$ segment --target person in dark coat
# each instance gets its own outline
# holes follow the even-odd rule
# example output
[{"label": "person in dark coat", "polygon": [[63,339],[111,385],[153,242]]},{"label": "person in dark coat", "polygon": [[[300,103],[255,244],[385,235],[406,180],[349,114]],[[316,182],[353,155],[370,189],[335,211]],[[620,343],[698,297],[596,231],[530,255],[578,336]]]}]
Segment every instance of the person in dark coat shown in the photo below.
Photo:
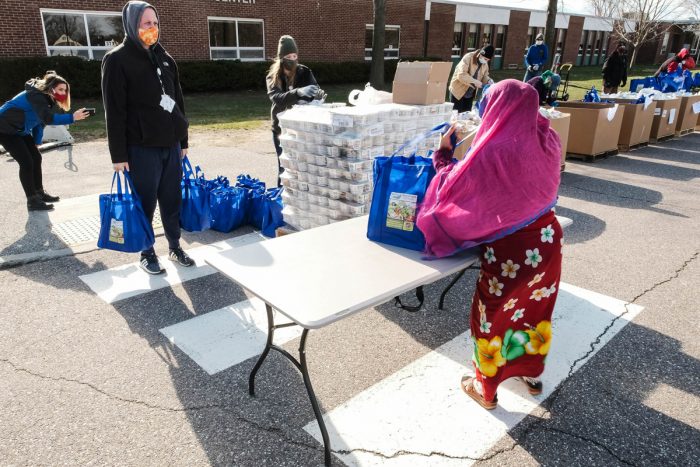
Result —
[{"label": "person in dark coat", "polygon": [[53,205],[48,203],[58,202],[60,198],[47,193],[43,187],[42,156],[37,147],[42,143],[44,125],[68,125],[85,118],[90,114],[83,108],[73,113],[67,113],[70,108],[70,88],[68,82],[51,70],[42,78],[30,79],[25,85],[25,89],[0,107],[0,143],[19,164],[19,178],[27,199],[28,211],[49,210],[53,209]]},{"label": "person in dark coat", "polygon": [[559,81],[559,76],[549,70],[543,72],[541,76],[535,76],[526,82],[537,90],[539,98],[539,106],[547,105],[551,106],[556,100],[555,94]]},{"label": "person in dark coat", "polygon": [[[319,86],[311,70],[307,67],[298,63],[298,47],[292,36],[286,35],[279,38],[277,57],[271,66],[266,77],[267,95],[272,103],[271,114],[273,141],[278,159],[278,171],[280,175],[284,171],[279,163],[279,157],[282,153],[280,142],[281,129],[277,115],[282,112],[301,102],[309,102],[315,99],[324,99],[326,94]],[[278,186],[280,181],[278,177]]]},{"label": "person in dark coat", "polygon": [[[169,249],[169,259],[183,266],[191,266],[195,263],[180,247],[181,180],[182,176],[181,160],[188,152],[188,127],[177,65],[159,42],[159,21],[155,8],[146,2],[130,1],[123,7],[122,18],[125,34],[124,41],[105,55],[102,64],[102,89],[110,155],[115,171],[129,171],[147,217],[152,223],[157,201]],[[154,249],[141,252],[140,267],[149,274],[164,273]]]},{"label": "person in dark coat", "polygon": [[618,92],[618,86],[625,87],[627,79],[627,55],[626,47],[621,43],[616,49],[605,61],[602,68],[603,80],[603,89],[606,94],[613,94]]},{"label": "person in dark coat", "polygon": [[547,62],[548,56],[548,48],[544,41],[544,35],[540,33],[537,34],[535,43],[530,46],[525,57],[525,61],[526,73],[523,81],[527,82],[535,76],[539,76],[544,72],[544,68]]}]

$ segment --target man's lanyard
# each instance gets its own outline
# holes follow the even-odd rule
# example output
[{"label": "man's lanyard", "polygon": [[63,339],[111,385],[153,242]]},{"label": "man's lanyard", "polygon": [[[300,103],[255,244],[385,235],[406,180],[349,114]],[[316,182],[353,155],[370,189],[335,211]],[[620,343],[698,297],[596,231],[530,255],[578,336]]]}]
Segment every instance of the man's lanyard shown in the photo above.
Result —
[{"label": "man's lanyard", "polygon": [[165,91],[163,82],[161,78],[161,74],[162,74],[160,65],[157,60],[154,51],[149,51],[150,58],[156,69],[156,74],[159,81],[162,92],[161,99],[159,105],[165,110],[170,113],[171,113],[174,108],[176,103]]}]

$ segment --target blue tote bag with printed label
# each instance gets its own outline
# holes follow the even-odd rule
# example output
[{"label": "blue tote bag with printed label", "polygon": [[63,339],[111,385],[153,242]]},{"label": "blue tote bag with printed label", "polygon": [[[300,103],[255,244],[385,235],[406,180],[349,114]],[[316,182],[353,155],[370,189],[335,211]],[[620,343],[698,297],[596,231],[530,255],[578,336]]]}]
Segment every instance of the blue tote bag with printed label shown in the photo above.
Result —
[{"label": "blue tote bag with printed label", "polygon": [[369,217],[367,236],[370,240],[386,244],[418,251],[423,251],[425,247],[425,239],[423,234],[416,226],[417,213],[430,183],[436,172],[431,158],[413,155],[409,157],[397,156],[404,148],[413,146],[432,135],[438,134],[449,127],[446,123],[441,125],[405,144],[391,156],[376,158],[374,162],[374,189]]},{"label": "blue tote bag with printed label", "polygon": [[[139,198],[133,187],[128,171],[124,171],[124,190],[122,190],[121,178],[119,172],[115,172],[112,181],[112,187],[109,194],[101,194],[99,198],[101,226],[97,246],[101,248],[124,252],[139,252],[150,249],[155,241],[153,229],[144,212]],[[116,194],[114,190],[115,180],[117,184]]]}]

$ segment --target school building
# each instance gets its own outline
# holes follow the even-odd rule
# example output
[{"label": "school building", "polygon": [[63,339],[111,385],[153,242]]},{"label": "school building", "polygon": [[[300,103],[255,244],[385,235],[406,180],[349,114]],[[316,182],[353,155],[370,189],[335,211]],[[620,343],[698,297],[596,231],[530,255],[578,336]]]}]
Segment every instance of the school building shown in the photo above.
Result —
[{"label": "school building", "polygon": [[[284,34],[292,34],[298,42],[301,61],[350,61],[369,60],[373,33],[373,4],[372,0],[211,0],[152,0],[160,15],[162,42],[175,58],[181,60],[205,60],[236,59],[244,61],[260,61],[275,58],[278,38]],[[385,58],[390,59],[426,56],[454,59],[487,43],[494,45],[496,52],[491,68],[523,68],[523,54],[538,32],[544,32],[546,12],[531,9],[488,6],[463,0],[387,0]],[[0,24],[0,57],[73,55],[99,61],[109,49],[124,40],[121,13],[125,0],[4,0]],[[611,46],[612,24],[608,19],[562,13],[556,19],[556,49],[563,61],[581,66],[602,64]],[[674,26],[658,40],[643,47],[638,59],[639,63],[657,63],[686,45],[697,57],[699,36]]]}]

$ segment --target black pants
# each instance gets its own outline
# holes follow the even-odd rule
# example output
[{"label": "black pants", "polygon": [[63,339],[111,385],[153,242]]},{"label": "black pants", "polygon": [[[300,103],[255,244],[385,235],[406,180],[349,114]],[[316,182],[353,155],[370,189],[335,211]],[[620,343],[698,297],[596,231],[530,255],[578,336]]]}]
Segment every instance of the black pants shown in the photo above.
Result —
[{"label": "black pants", "polygon": [[[148,220],[152,222],[157,202],[160,208],[160,214],[166,238],[170,249],[179,247],[180,231],[181,190],[182,168],[179,144],[170,148],[156,147],[128,146],[128,151],[130,174]],[[143,253],[153,253],[152,249]]]},{"label": "black pants", "polygon": [[461,113],[468,111],[471,111],[474,99],[474,95],[468,98],[463,96],[461,99],[457,99],[455,96],[450,93],[451,101],[453,104],[453,109],[458,111],[456,112]]},{"label": "black pants", "polygon": [[18,163],[19,167],[19,178],[25,194],[28,198],[36,194],[43,189],[42,171],[41,167],[42,161],[42,155],[36,147],[32,136],[8,135],[0,134],[0,143]]},{"label": "black pants", "polygon": [[283,150],[280,144],[280,139],[278,134],[273,131],[272,133],[273,135],[273,141],[275,148],[278,160],[278,186],[281,186],[281,180],[279,177],[284,170],[281,165],[280,162],[279,158],[282,154]]}]

